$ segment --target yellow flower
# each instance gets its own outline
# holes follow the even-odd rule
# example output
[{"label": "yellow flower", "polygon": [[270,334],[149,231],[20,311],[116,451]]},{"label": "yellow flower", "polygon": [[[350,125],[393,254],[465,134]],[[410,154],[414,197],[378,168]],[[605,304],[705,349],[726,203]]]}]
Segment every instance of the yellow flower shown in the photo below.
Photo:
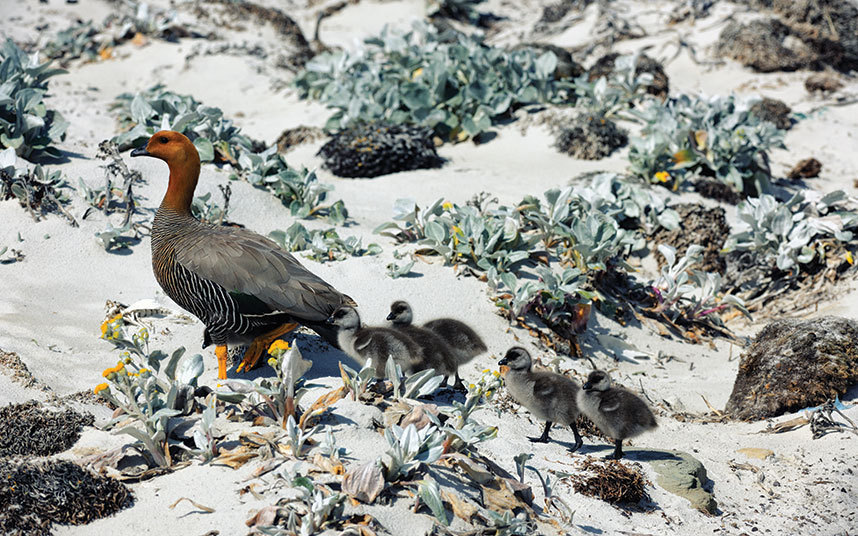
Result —
[{"label": "yellow flower", "polygon": [[277,359],[272,357],[273,358],[269,358],[267,362],[271,367],[276,367],[278,362]]},{"label": "yellow flower", "polygon": [[852,253],[849,251],[847,251],[844,256],[849,265],[853,265],[854,263],[854,259]]},{"label": "yellow flower", "polygon": [[671,179],[670,174],[666,171],[661,171],[654,174],[657,181],[664,183]]},{"label": "yellow flower", "polygon": [[484,369],[483,372],[482,370],[483,374],[491,372],[490,369],[486,368],[488,369]]},{"label": "yellow flower", "polygon": [[421,67],[416,69],[412,72],[411,79],[413,80],[419,77],[423,72],[423,68]]},{"label": "yellow flower", "polygon": [[469,385],[469,389],[475,389],[476,387],[476,385],[472,383],[470,384]]},{"label": "yellow flower", "polygon": [[453,209],[453,204],[450,202],[444,202],[442,205],[442,209],[447,210],[449,210],[448,211]]},{"label": "yellow flower", "polygon": [[94,394],[97,394],[102,391],[110,389],[107,383],[100,383],[93,390]]},{"label": "yellow flower", "polygon": [[268,353],[275,356],[278,356],[289,349],[289,344],[285,341],[278,339],[271,344],[268,350]]}]

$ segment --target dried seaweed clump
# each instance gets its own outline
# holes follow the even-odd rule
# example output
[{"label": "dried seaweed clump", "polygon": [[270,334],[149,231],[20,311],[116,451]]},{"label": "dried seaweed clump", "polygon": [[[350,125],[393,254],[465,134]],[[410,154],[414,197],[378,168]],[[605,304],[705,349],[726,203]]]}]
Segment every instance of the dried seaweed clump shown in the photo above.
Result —
[{"label": "dried seaweed clump", "polygon": [[324,144],[318,153],[324,160],[325,166],[334,174],[341,177],[362,177],[369,178],[402,171],[440,167],[443,161],[437,154],[433,140],[433,132],[431,128],[408,125],[370,123],[346,129],[334,135],[331,140]]},{"label": "dried seaweed clump", "polygon": [[719,55],[731,58],[759,72],[792,71],[808,66],[812,60],[812,53],[798,40],[786,40],[791,34],[790,29],[776,18],[752,20],[746,25],[735,21],[727,25],[721,32],[716,48]]},{"label": "dried seaweed clump", "polygon": [[[647,93],[651,94],[663,99],[667,97],[669,90],[669,79],[662,64],[656,60],[644,54],[638,56],[635,72],[635,76],[639,76],[644,73],[652,75],[653,79],[652,83],[647,86]],[[593,81],[599,78],[608,76],[614,71],[616,60],[620,55],[619,53],[610,53],[597,60],[590,68],[588,76],[589,81]]]},{"label": "dried seaweed clump", "polygon": [[611,154],[618,148],[622,147],[628,143],[628,136],[626,131],[618,127],[614,122],[600,114],[582,114],[575,119],[571,127],[561,129],[558,135],[555,146],[562,152],[566,153],[576,158],[588,160],[596,160],[604,158]]},{"label": "dried seaweed clump", "polygon": [[282,154],[287,152],[299,145],[313,142],[317,140],[323,139],[326,135],[323,129],[316,127],[301,125],[300,126],[284,130],[278,138],[276,142],[278,152]]},{"label": "dried seaweed clump", "polygon": [[821,61],[845,72],[858,69],[858,4],[852,0],[750,0],[750,7],[760,9],[769,9],[781,16],[784,23],[790,26],[793,32],[798,36],[818,54]]},{"label": "dried seaweed clump", "polygon": [[693,181],[692,187],[694,191],[707,198],[712,199],[733,205],[736,205],[742,201],[743,195],[738,192],[729,184],[721,180],[713,178],[702,177]]},{"label": "dried seaweed clump", "polygon": [[7,535],[35,536],[50,535],[52,523],[79,525],[111,515],[129,505],[132,499],[131,491],[122,483],[111,478],[96,475],[69,461],[61,460],[52,460],[45,462],[36,462],[9,460],[0,460],[0,533]]},{"label": "dried seaweed clump", "polygon": [[735,418],[745,420],[764,419],[824,403],[838,395],[842,395],[852,386],[858,383],[858,322],[838,317],[828,316],[805,321],[789,319],[775,321],[765,327],[758,335],[746,353],[742,356],[737,376],[725,410]]},{"label": "dried seaweed clump", "polygon": [[792,121],[790,117],[791,112],[791,108],[782,101],[776,99],[764,98],[751,106],[750,112],[762,120],[773,123],[778,128],[784,130],[790,129],[792,125]]},{"label": "dried seaweed clump", "polygon": [[32,400],[21,404],[11,404],[0,409],[0,456],[30,455],[43,456],[54,454],[68,449],[79,439],[81,426],[93,425],[94,419],[92,415],[79,413],[69,408],[59,411],[46,410],[39,401]]},{"label": "dried seaweed clump", "polygon": [[[676,250],[677,257],[684,256],[689,245],[696,244],[704,247],[703,260],[699,268],[708,272],[715,272],[723,274],[726,268],[726,264],[720,252],[731,230],[726,220],[724,208],[719,207],[707,208],[701,204],[690,203],[670,206],[680,215],[681,225],[676,230],[670,230],[660,227],[651,235],[650,240],[655,244],[665,244],[673,246]],[[660,265],[664,261],[659,257]]]},{"label": "dried seaweed clump", "polygon": [[645,499],[650,500],[645,488],[650,483],[644,476],[638,463],[624,463],[618,460],[599,460],[587,458],[577,465],[584,472],[569,476],[573,488],[576,492],[591,497],[595,497],[612,504],[634,505]]}]

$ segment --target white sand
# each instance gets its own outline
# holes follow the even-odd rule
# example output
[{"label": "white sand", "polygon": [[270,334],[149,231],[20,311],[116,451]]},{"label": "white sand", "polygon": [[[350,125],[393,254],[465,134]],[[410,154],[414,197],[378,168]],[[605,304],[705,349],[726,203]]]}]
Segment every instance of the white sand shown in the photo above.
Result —
[{"label": "white sand", "polygon": [[[576,511],[572,533],[717,534],[845,534],[858,528],[855,468],[856,437],[835,433],[813,441],[807,427],[780,435],[759,434],[766,423],[692,424],[661,416],[659,430],[636,439],[626,450],[633,461],[636,447],[688,450],[706,466],[722,514],[708,518],[657,486],[647,488],[657,508],[651,512],[625,512],[559,484],[555,492]],[[473,278],[457,278],[447,266],[417,262],[418,277],[391,280],[384,272],[397,246],[371,232],[375,226],[390,219],[393,200],[408,195],[424,206],[440,197],[460,203],[485,190],[508,204],[566,183],[581,172],[601,169],[624,170],[626,149],[601,162],[577,161],[556,151],[546,127],[531,127],[524,136],[514,124],[497,130],[498,137],[481,147],[469,143],[442,146],[438,152],[449,161],[444,167],[360,180],[339,179],[319,168],[320,180],[337,186],[331,198],[344,200],[355,224],[339,232],[383,245],[382,255],[323,264],[302,260],[316,273],[357,300],[366,321],[380,324],[392,299],[408,298],[420,321],[445,314],[469,320],[488,343],[490,352],[462,369],[465,379],[494,364],[509,346],[522,343],[540,356],[527,333],[509,328],[488,299],[486,286]],[[118,356],[108,343],[98,338],[106,299],[130,303],[151,297],[172,308],[151,274],[148,237],[121,254],[106,254],[92,235],[106,226],[102,214],[94,213],[75,229],[53,214],[37,224],[13,201],[0,202],[0,244],[23,250],[25,261],[0,266],[0,349],[18,353],[37,378],[62,395],[92,388]],[[142,90],[158,82],[221,109],[252,137],[272,143],[282,130],[302,124],[322,126],[329,113],[317,103],[300,101],[288,90],[272,90],[270,76],[286,80],[288,73],[259,74],[257,60],[233,56],[201,56],[185,65],[184,56],[201,42],[184,38],[179,44],[154,41],[141,48],[129,43],[117,48],[118,59],[87,64],[73,63],[68,74],[52,80],[49,106],[60,110],[72,124],[62,148],[73,155],[58,168],[75,184],[78,177],[95,186],[103,181],[102,163],[94,158],[98,143],[116,133],[117,125],[107,107],[120,92]],[[616,369],[615,379],[632,388],[643,385],[649,397],[695,412],[707,411],[703,398],[723,409],[731,391],[741,350],[720,339],[710,346],[665,339],[645,327],[624,326],[596,313],[580,343],[600,367]],[[239,470],[195,464],[178,472],[135,485],[135,506],[83,527],[56,527],[56,534],[202,534],[212,529],[224,534],[243,534],[252,511],[277,501],[273,491],[260,501],[239,491],[256,465],[251,463]],[[772,153],[773,171],[781,176],[800,159],[813,155],[824,163],[822,177],[807,182],[822,191],[841,188],[854,196],[858,150],[858,105],[828,108],[799,123],[786,135],[787,150]],[[667,67],[672,92],[761,94],[782,99],[796,111],[807,112],[822,104],[803,90],[805,72],[758,75],[731,62],[716,68],[694,64],[686,51]],[[499,436],[479,449],[514,474],[513,455],[530,450],[534,467],[564,471],[583,456],[606,454],[610,446],[589,440],[578,455],[567,454],[571,433],[555,428],[550,445],[533,445],[524,436],[539,434],[540,426],[522,409],[515,415],[476,414],[481,421],[499,426]],[[712,59],[707,50],[724,24],[717,22],[737,7],[722,1],[709,18],[668,28],[663,24],[669,5],[618,3],[640,12],[651,37],[617,43],[620,52],[655,44],[649,54],[663,58],[675,49],[660,47],[680,34],[695,45],[699,59]],[[327,44],[349,46],[388,22],[402,25],[422,14],[421,1],[371,2],[364,0],[325,20],[320,33]],[[43,36],[64,28],[74,16],[99,20],[111,9],[105,1],[87,1],[73,6],[54,0],[50,4],[6,2],[0,29],[20,42],[38,40],[37,24],[50,23]],[[488,3],[479,7],[510,18],[495,40],[540,39],[567,46],[586,43],[596,15],[592,5],[579,23],[556,35],[529,35],[543,2]],[[276,198],[243,182],[233,182],[229,218],[261,233],[287,228],[293,220]],[[333,427],[341,443],[353,451],[347,466],[371,459],[386,448],[382,437],[343,420]],[[181,345],[198,353],[203,325],[154,321],[151,346],[169,351]],[[133,159],[129,166],[142,172],[147,184],[135,189],[144,211],[154,212],[166,185],[166,166],[153,159]],[[432,527],[426,515],[409,513],[403,500],[396,507],[371,509],[392,534],[418,534]],[[660,365],[655,360],[619,361],[597,341],[596,335],[620,336],[643,351],[677,357]],[[307,377],[338,387],[336,361],[345,357],[330,349],[322,353],[304,352],[315,364]],[[68,457],[123,444],[129,439],[88,429]],[[854,284],[843,284],[841,297],[820,306],[818,311],[856,319]],[[0,374],[0,404],[45,397],[41,392],[24,389]],[[319,142],[296,148],[287,155],[291,165],[320,168]],[[198,193],[213,191],[228,180],[229,171],[204,165]],[[289,11],[311,36],[316,9],[290,2]],[[748,459],[736,450],[745,447],[771,448],[776,455],[764,461]],[[171,510],[166,508],[183,495],[217,510],[207,515],[184,503]],[[214,384],[217,363],[208,348],[203,383]],[[733,324],[736,331],[753,336],[765,323]],[[561,366],[583,376],[589,363],[565,360]],[[760,474],[730,468],[733,461],[759,466]],[[85,204],[76,194],[71,211],[79,220]],[[251,28],[243,34],[249,42],[270,37]],[[527,477],[541,505],[542,491],[531,472]],[[643,462],[644,473],[654,482],[656,474]],[[243,378],[270,374],[264,367]],[[104,422],[105,408],[90,408]],[[850,81],[842,93],[854,92],[858,85]],[[847,412],[858,421],[858,408]]]}]

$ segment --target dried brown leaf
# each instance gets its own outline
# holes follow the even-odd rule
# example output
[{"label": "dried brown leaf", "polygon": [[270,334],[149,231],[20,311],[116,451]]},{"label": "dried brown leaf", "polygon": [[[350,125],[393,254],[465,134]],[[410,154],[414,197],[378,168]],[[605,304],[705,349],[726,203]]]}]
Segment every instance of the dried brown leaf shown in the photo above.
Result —
[{"label": "dried brown leaf", "polygon": [[385,481],[381,470],[375,462],[369,462],[345,474],[342,484],[342,491],[352,497],[368,504],[372,503],[384,489]]}]

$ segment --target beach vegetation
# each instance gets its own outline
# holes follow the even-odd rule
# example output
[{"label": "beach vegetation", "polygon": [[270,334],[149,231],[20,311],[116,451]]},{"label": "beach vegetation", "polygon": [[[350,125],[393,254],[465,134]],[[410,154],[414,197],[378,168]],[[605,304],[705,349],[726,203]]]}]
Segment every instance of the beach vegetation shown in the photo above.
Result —
[{"label": "beach vegetation", "polygon": [[40,62],[37,53],[29,55],[20,49],[11,39],[7,38],[0,46],[0,149],[10,148],[23,158],[29,159],[45,157],[50,158],[59,158],[62,153],[55,145],[63,140],[69,124],[58,111],[48,108],[44,100],[47,93],[50,78],[65,73],[63,69],[53,68],[50,61]]}]

